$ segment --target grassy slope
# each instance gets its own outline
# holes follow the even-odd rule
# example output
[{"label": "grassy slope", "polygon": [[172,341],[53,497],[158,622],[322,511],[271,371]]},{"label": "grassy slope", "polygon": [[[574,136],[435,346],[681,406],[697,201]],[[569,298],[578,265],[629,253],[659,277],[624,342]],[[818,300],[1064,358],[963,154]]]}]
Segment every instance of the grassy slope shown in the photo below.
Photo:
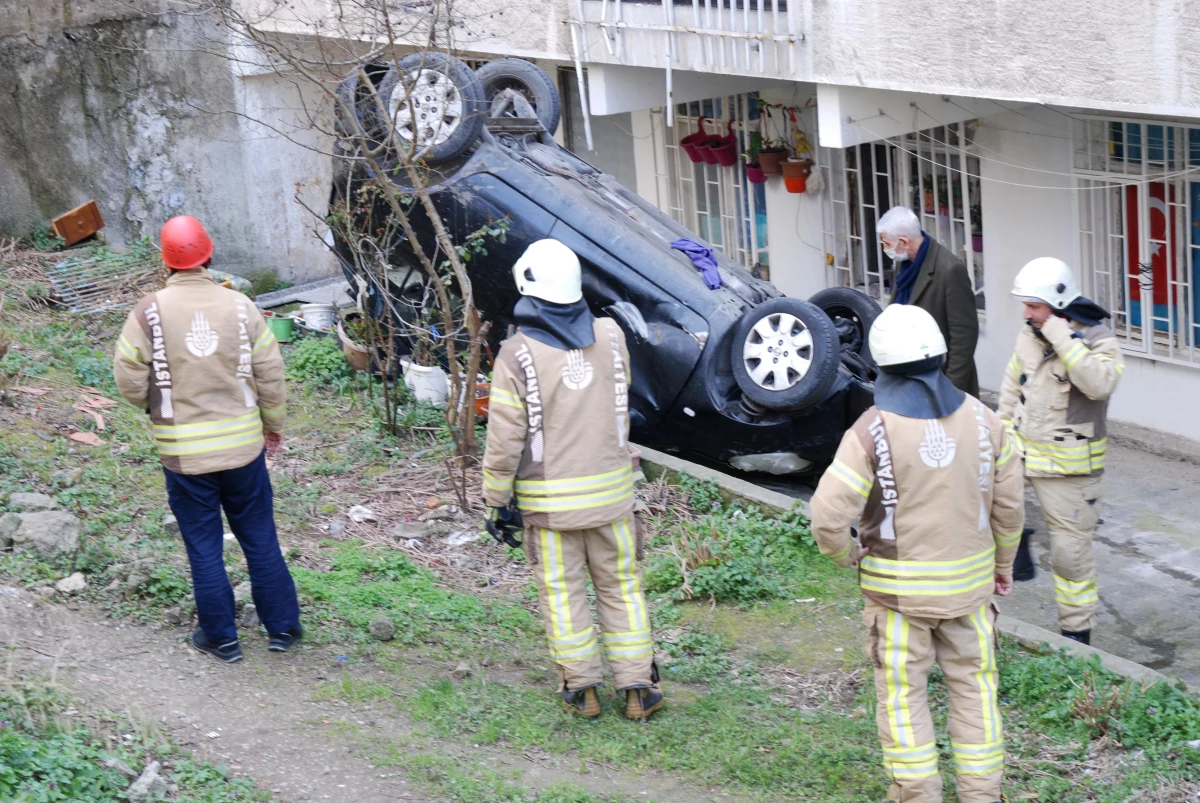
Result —
[{"label": "grassy slope", "polygon": [[[839,694],[802,705],[783,688],[789,676],[820,685],[826,678],[869,678],[858,625],[859,596],[851,575],[838,571],[807,545],[802,521],[765,521],[749,511],[714,510],[710,490],[692,485],[689,505],[660,509],[647,570],[658,639],[673,659],[663,669],[671,705],[646,726],[621,721],[611,700],[599,722],[580,722],[560,711],[548,691],[548,665],[538,617],[530,613],[528,593],[508,597],[464,591],[411,563],[399,550],[322,539],[313,522],[343,507],[347,482],[369,500],[389,473],[421,454],[430,472],[438,471],[437,437],[424,432],[380,445],[362,395],[338,395],[327,388],[352,386],[317,348],[307,346],[305,371],[334,371],[306,389],[294,382],[291,431],[307,438],[313,454],[304,468],[276,474],[277,505],[287,544],[293,551],[307,620],[318,624],[318,637],[387,669],[393,679],[371,690],[348,680],[321,691],[360,703],[393,708],[414,721],[423,740],[417,752],[375,743],[379,755],[449,799],[522,800],[526,792],[517,781],[439,757],[438,739],[544,750],[553,755],[591,760],[628,770],[665,770],[692,784],[759,800],[878,801],[884,793],[869,684],[842,683]],[[1146,692],[1123,688],[1103,671],[1063,656],[1035,657],[1005,645],[1002,690],[1011,754],[1009,795],[1067,802],[1144,800],[1197,778],[1196,753],[1182,744],[1200,730],[1197,704],[1167,686]],[[91,598],[119,616],[158,619],[165,608],[187,603],[186,567],[179,544],[158,525],[164,502],[161,475],[139,411],[116,407],[102,436],[116,447],[82,448],[45,432],[61,420],[89,430],[87,418],[48,398],[37,411],[34,400],[18,396],[18,407],[1,410],[0,501],[12,490],[47,490],[54,469],[82,465],[85,480],[58,498],[85,517],[86,539],[78,554],[49,562],[18,555],[0,556],[0,573],[29,584],[81,569],[91,576]],[[42,314],[36,326],[0,324],[22,347],[0,364],[17,382],[67,388],[85,383],[113,395],[104,364],[119,315],[91,321]],[[153,583],[136,596],[104,591],[113,564],[152,556],[158,566]],[[484,671],[460,682],[430,675],[427,658],[507,669],[498,683]],[[383,612],[400,628],[397,640],[385,646],[369,641],[365,626]],[[700,556],[686,578],[699,603],[680,600],[680,554]],[[562,788],[538,799],[580,803],[599,800],[580,789]],[[932,687],[945,752],[944,687],[935,675]],[[419,426],[436,425],[436,418],[414,407],[408,419]],[[52,733],[34,730],[28,733],[45,741]]]}]

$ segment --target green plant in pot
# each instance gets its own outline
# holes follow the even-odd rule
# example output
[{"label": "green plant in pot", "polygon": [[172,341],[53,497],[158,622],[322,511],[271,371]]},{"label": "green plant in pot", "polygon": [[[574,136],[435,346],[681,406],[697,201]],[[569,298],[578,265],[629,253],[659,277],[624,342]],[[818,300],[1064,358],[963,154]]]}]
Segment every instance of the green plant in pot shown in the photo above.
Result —
[{"label": "green plant in pot", "polygon": [[781,163],[785,156],[785,150],[778,140],[767,138],[763,142],[758,154],[758,164],[763,173],[770,175],[775,175],[781,172]]}]

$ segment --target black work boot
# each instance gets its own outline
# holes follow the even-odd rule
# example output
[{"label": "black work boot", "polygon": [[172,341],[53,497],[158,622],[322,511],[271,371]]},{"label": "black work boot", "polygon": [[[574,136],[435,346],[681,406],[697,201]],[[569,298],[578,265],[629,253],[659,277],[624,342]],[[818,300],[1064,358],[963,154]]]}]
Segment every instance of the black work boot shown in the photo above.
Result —
[{"label": "black work boot", "polygon": [[295,629],[286,633],[273,635],[269,636],[268,650],[276,652],[287,652],[298,642],[303,638],[303,626],[297,625]]},{"label": "black work boot", "polygon": [[217,644],[209,640],[202,628],[197,627],[193,632],[191,638],[192,646],[199,651],[209,654],[226,663],[231,663],[239,661],[244,657],[238,639],[222,644]]},{"label": "black work boot", "polygon": [[574,714],[589,718],[597,718],[601,712],[596,685],[592,685],[581,689],[563,691],[562,696],[565,707]]},{"label": "black work boot", "polygon": [[1090,646],[1090,639],[1091,629],[1087,629],[1080,631],[1060,631],[1063,636],[1074,641]]},{"label": "black work boot", "polygon": [[662,707],[665,701],[662,693],[655,687],[638,686],[625,689],[626,699],[625,716],[630,719],[637,720],[647,720],[651,715]]},{"label": "black work boot", "polygon": [[1013,581],[1030,581],[1036,578],[1036,567],[1031,554],[1029,541],[1031,536],[1036,532],[1033,528],[1027,528],[1023,530],[1013,565]]}]

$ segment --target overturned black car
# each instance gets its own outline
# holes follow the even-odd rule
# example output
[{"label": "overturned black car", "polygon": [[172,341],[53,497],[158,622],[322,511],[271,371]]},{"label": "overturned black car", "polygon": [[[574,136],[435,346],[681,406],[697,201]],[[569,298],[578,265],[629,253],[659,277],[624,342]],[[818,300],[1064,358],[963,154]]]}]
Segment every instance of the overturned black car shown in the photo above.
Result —
[{"label": "overturned black car", "polygon": [[[389,65],[373,65],[366,70],[371,86],[354,71],[338,90],[353,104],[363,126],[373,123],[371,110],[382,106],[398,137],[423,148],[433,202],[456,242],[496,220],[508,220],[504,242],[489,242],[487,255],[468,264],[479,312],[492,322],[496,341],[506,333],[518,295],[510,268],[529,243],[540,238],[557,238],[577,252],[583,267],[584,296],[595,314],[615,318],[625,330],[633,364],[631,400],[632,438],[640,444],[752,470],[786,473],[816,470],[830,461],[843,433],[872,401],[873,368],[866,347],[866,332],[879,309],[873,300],[851,289],[826,290],[807,301],[785,296],[715,250],[721,286],[711,290],[688,256],[670,246],[674,240],[698,237],[631,191],[556,144],[552,137],[561,111],[553,80],[532,63],[507,58],[472,71],[461,62],[434,54],[416,54]],[[351,249],[335,237],[334,247],[352,286],[364,287],[371,313],[380,314],[387,302],[420,316],[426,280],[409,244],[400,238],[390,250],[387,288],[357,274]],[[345,137],[338,140],[331,208],[343,202],[371,174]],[[409,214],[419,239],[433,245],[432,226],[417,204]],[[403,170],[387,180],[403,183]]]}]

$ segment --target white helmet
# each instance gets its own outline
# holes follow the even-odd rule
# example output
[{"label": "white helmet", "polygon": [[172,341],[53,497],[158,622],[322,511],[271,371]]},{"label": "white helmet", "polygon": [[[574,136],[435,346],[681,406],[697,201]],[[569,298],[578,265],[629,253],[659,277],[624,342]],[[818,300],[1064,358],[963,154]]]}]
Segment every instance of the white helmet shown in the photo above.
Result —
[{"label": "white helmet", "polygon": [[1051,257],[1041,257],[1026,263],[1014,280],[1012,295],[1021,300],[1044,303],[1057,310],[1062,310],[1082,295],[1071,268],[1062,260]]},{"label": "white helmet", "polygon": [[555,304],[572,304],[582,299],[581,268],[577,255],[567,246],[555,239],[543,239],[531,243],[513,266],[513,273],[517,288],[522,295],[535,297]]},{"label": "white helmet", "polygon": [[875,319],[868,336],[871,354],[880,369],[913,363],[941,356],[948,352],[944,337],[934,318],[922,308],[905,304],[891,304]]}]

